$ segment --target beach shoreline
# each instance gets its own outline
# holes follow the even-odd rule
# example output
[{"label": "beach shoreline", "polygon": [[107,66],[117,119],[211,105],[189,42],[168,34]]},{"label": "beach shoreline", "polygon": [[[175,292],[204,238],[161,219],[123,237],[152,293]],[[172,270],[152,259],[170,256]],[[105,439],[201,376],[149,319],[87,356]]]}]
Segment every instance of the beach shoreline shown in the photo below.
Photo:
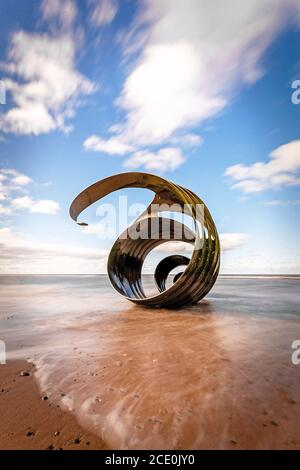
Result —
[{"label": "beach shoreline", "polygon": [[[57,404],[45,399],[45,395],[40,391],[34,375],[35,369],[34,365],[25,361],[10,361],[5,365],[0,365],[1,384],[0,389],[0,408],[1,412],[0,427],[0,449],[7,450],[102,450],[107,448],[100,438],[84,429],[77,423],[75,417],[60,408]],[[23,372],[27,372],[31,375],[19,375]]]},{"label": "beach shoreline", "polygon": [[[136,306],[114,294],[106,278],[92,277],[18,277],[3,278],[0,287],[0,322],[1,340],[6,346],[7,365],[0,365],[0,449],[121,449],[128,450],[149,449],[188,450],[205,449],[300,449],[298,426],[300,414],[300,367],[292,363],[293,341],[300,338],[299,319],[299,282],[293,279],[219,279],[207,298],[193,307],[178,310],[146,309]],[[19,375],[23,371],[31,375]]]}]

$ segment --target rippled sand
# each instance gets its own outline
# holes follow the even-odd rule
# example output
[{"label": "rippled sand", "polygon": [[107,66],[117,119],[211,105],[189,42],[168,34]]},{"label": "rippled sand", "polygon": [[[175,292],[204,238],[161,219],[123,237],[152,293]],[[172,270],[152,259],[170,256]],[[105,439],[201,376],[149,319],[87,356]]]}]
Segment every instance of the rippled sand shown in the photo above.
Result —
[{"label": "rippled sand", "polygon": [[198,449],[249,448],[300,448],[298,427],[300,419],[300,367],[292,364],[292,341],[300,338],[299,279],[268,278],[264,279],[221,278],[207,300],[192,308],[177,311],[140,309],[115,294],[108,285],[106,279],[93,277],[61,278],[18,278],[2,279],[1,294],[1,337],[7,342],[9,359],[30,359],[37,367],[36,377],[41,388],[52,401],[75,415],[81,425],[99,436],[109,448],[135,449],[140,448]]}]

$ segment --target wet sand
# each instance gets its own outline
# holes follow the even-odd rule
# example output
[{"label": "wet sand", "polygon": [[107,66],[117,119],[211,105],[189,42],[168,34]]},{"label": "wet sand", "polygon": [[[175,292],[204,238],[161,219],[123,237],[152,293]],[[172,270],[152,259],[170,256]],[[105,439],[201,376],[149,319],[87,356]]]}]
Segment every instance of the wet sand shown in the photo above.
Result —
[{"label": "wet sand", "polygon": [[[33,374],[35,370],[33,365],[23,361],[15,361],[0,368],[1,385],[0,392],[0,408],[1,412],[0,427],[0,449],[7,450],[20,450],[24,449],[33,450],[62,450],[105,449],[104,444],[99,438],[79,426],[74,416],[62,411],[58,406],[48,400],[44,400],[45,395],[40,392]],[[30,372],[30,376],[19,376],[22,371]]]},{"label": "wet sand", "polygon": [[[1,334],[7,345],[9,361],[28,359],[37,367],[33,377],[19,377],[12,365],[0,366],[1,385],[3,374],[13,387],[29,384],[31,410],[37,406],[38,415],[25,413],[23,401],[10,393],[1,393],[0,411],[5,417],[3,427],[9,431],[11,442],[21,448],[46,448],[57,443],[49,440],[61,421],[66,429],[57,442],[59,447],[131,449],[300,449],[299,423],[300,419],[300,367],[291,362],[291,343],[300,338],[299,317],[299,279],[285,280],[221,280],[209,297],[196,306],[177,311],[140,309],[119,297],[103,282],[102,288],[93,280],[23,280],[5,282],[6,301],[0,298],[0,305],[3,312]],[[28,426],[37,428],[35,440],[25,436]],[[51,423],[51,433],[41,430],[49,419]],[[80,444],[71,444],[79,433],[82,438]],[[20,423],[20,433],[16,434],[16,423]],[[46,403],[40,398],[44,393],[48,398]],[[90,447],[83,444],[87,440],[91,442]]]}]

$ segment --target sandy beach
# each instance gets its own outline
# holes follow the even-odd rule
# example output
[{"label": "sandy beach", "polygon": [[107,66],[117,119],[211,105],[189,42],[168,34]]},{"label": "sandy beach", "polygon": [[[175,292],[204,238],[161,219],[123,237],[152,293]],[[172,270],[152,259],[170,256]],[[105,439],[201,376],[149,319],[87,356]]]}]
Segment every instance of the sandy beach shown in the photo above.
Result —
[{"label": "sandy beach", "polygon": [[[79,426],[75,418],[69,414],[61,410],[59,406],[52,403],[40,392],[34,377],[34,366],[24,361],[8,362],[6,367],[0,369],[1,379],[0,402],[1,415],[0,426],[0,448],[4,450],[20,450],[24,449],[33,450],[65,450],[104,449],[104,444],[100,439]],[[31,375],[19,375],[23,372],[27,372]]]},{"label": "sandy beach", "polygon": [[[299,317],[299,278],[221,278],[206,300],[196,306],[182,310],[152,310],[138,308],[115,294],[104,277],[10,277],[1,279],[1,338],[7,345],[7,365],[0,365],[0,407],[1,417],[0,448],[7,449],[168,449],[300,449],[298,426],[300,417],[300,366],[293,365],[291,358],[293,341],[300,338]],[[28,371],[30,376],[20,376],[21,371]]]}]

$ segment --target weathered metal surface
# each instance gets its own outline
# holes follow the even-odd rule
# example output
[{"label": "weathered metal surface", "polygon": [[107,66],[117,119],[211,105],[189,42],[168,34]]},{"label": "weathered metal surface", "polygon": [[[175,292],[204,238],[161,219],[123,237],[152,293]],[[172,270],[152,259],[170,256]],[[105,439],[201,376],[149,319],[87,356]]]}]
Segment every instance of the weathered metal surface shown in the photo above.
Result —
[{"label": "weathered metal surface", "polygon": [[[207,295],[217,279],[220,263],[220,244],[218,235],[215,225],[208,209],[201,199],[191,191],[158,176],[136,172],[115,175],[99,181],[82,191],[73,201],[70,208],[70,216],[80,225],[88,225],[78,221],[79,214],[90,205],[116,190],[127,188],[145,188],[154,192],[155,196],[145,212],[129,227],[121,234],[112,247],[108,260],[108,275],[113,287],[121,294],[129,300],[138,304],[153,307],[179,307],[190,304],[194,304]],[[179,255],[169,256],[159,263],[155,272],[155,279],[158,290],[157,295],[147,297],[144,291],[142,281],[142,269],[145,258],[156,246],[171,240],[180,240],[194,245],[194,250],[190,259]],[[162,205],[173,206],[169,211],[184,212],[192,217],[194,226],[193,231],[179,221],[166,219],[157,214],[163,212],[156,208]],[[179,266],[186,266],[182,274],[175,276],[173,285],[166,289],[166,279],[171,270]],[[134,239],[130,234],[139,232],[142,236]]]}]

